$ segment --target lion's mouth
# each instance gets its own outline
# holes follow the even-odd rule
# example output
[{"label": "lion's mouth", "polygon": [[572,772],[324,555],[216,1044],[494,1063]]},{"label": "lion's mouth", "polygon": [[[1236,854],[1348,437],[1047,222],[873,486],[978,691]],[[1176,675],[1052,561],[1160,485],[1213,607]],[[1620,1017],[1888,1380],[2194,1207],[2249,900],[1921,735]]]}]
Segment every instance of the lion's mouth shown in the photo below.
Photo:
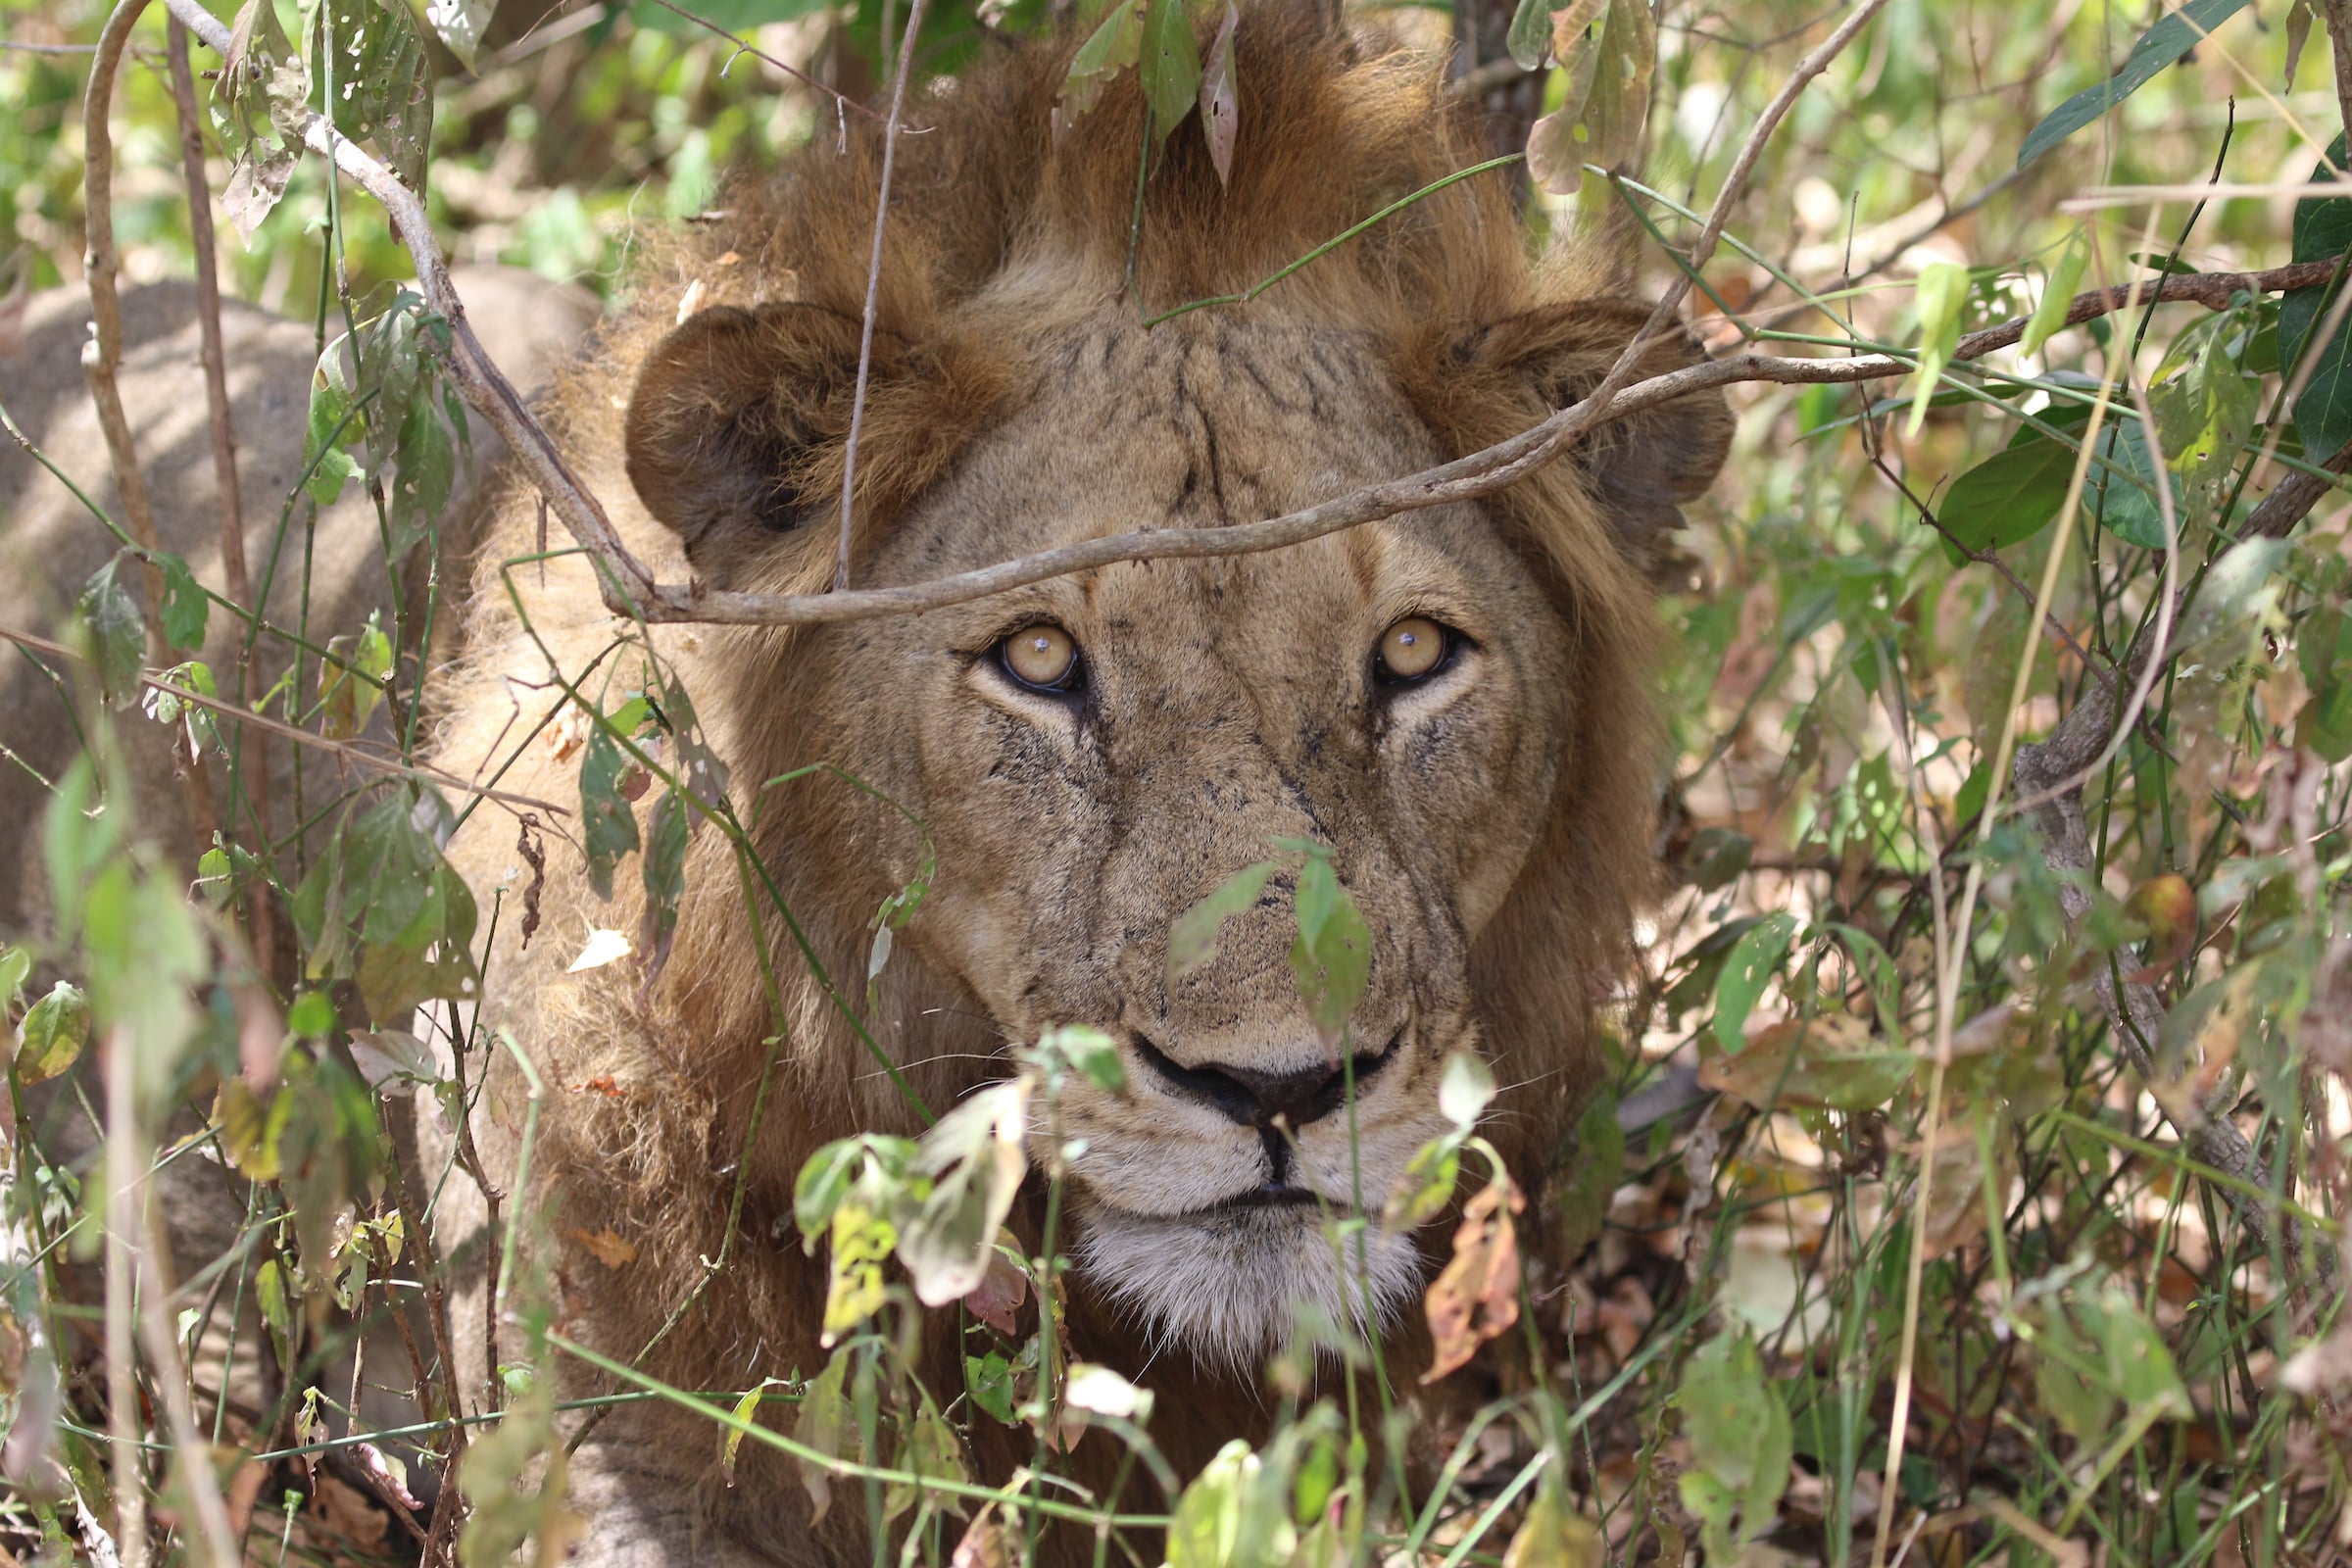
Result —
[{"label": "lion's mouth", "polygon": [[1191,1211],[1181,1218],[1205,1218],[1234,1213],[1259,1210],[1313,1207],[1324,1200],[1320,1195],[1309,1189],[1285,1182],[1269,1182]]}]

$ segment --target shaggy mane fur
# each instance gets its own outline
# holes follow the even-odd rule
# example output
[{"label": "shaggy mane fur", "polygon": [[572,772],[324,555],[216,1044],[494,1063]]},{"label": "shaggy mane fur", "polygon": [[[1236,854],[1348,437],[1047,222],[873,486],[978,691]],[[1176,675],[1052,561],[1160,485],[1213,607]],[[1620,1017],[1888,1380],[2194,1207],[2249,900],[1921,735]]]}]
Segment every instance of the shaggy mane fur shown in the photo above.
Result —
[{"label": "shaggy mane fur", "polygon": [[[479,810],[451,852],[485,905],[505,885],[483,1020],[513,1025],[548,1083],[527,1202],[565,1324],[610,1355],[636,1356],[718,1255],[739,1178],[744,1210],[732,1259],[645,1365],[693,1389],[816,1369],[824,1264],[803,1257],[789,1221],[794,1173],[817,1144],[865,1128],[910,1133],[914,1120],[805,962],[800,936],[849,994],[859,988],[873,908],[903,878],[910,846],[851,791],[814,780],[761,790],[778,768],[888,715],[889,675],[875,676],[876,716],[826,710],[796,679],[791,630],[689,628],[658,630],[654,646],[680,670],[771,865],[785,828],[836,844],[838,865],[778,867],[801,929],[792,933],[763,897],[755,929],[743,874],[717,832],[696,837],[674,952],[648,995],[633,964],[565,976],[588,925],[637,929],[633,861],[612,906],[597,903],[564,847],[542,896],[543,931],[521,949],[513,824]],[[1143,191],[1140,241],[1131,243],[1144,108],[1131,72],[1056,135],[1052,113],[1077,40],[1004,48],[912,108],[892,181],[871,392],[857,457],[858,561],[902,509],[949,470],[972,433],[1020,415],[1040,372],[1018,350],[1021,332],[1099,312],[1132,287],[1147,313],[1248,287],[1384,206],[1478,160],[1477,143],[1429,62],[1327,30],[1307,5],[1246,9],[1237,41],[1240,126],[1229,185],[1219,183],[1196,117],[1170,136]],[[1595,1065],[1583,1023],[1647,882],[1657,735],[1645,693],[1653,621],[1641,566],[1655,537],[1721,464],[1729,419],[1711,398],[1621,422],[1489,506],[1574,627],[1581,736],[1535,861],[1475,953],[1471,970],[1500,1082],[1494,1135],[1535,1188]],[[728,361],[629,415],[626,381],[693,310],[797,305],[854,321],[863,307],[882,147],[878,125],[852,118],[840,152],[830,120],[779,176],[737,184],[719,219],[656,251],[635,272],[632,301],[562,385],[555,428],[632,544],[671,581],[688,569],[674,535],[634,501],[620,463],[633,428],[775,444],[782,463],[765,494],[694,492],[697,504],[766,519],[752,588],[810,592],[831,575],[830,522],[777,536],[775,521],[827,517],[838,500],[850,386],[821,365],[785,376],[769,361]],[[1465,180],[1415,205],[1273,287],[1249,310],[1366,333],[1439,444],[1457,456],[1518,432],[1596,379],[1646,315],[1576,254],[1531,264],[1500,174]],[[485,545],[463,664],[443,679],[441,761],[470,775],[522,747],[501,788],[574,801],[578,763],[531,727],[563,705],[548,656],[571,678],[607,650],[614,630],[577,560],[503,572],[498,563],[533,549],[536,505],[520,494]],[[966,997],[892,968],[879,1009],[929,1042],[901,1052],[908,1081],[937,1109],[996,1073],[996,1032]],[[594,1507],[794,1533],[796,1561],[824,1554],[799,1518],[800,1487],[744,1450],[751,1481],[650,1501],[619,1481],[590,1487]],[[1193,1461],[1258,1418],[1253,1391],[1166,1357],[1153,1370],[1165,1446]],[[640,1406],[600,1433],[638,1464],[674,1439],[716,1456],[717,1434],[697,1423],[666,1427]],[[1081,1298],[1071,1328],[1089,1358],[1143,1364],[1145,1329]],[[522,1088],[494,1052],[484,1155],[498,1180],[512,1170]],[[710,484],[705,464],[666,462],[649,439],[632,451],[630,474],[649,498]],[[582,689],[610,709],[636,680],[627,658],[599,664]],[[724,578],[755,559],[713,537],[690,568]],[[771,1051],[775,1072],[748,1172],[737,1165]],[[983,1471],[1027,1460],[1022,1443],[980,1435]],[[605,1231],[636,1250],[613,1267],[584,1244]],[[1653,369],[1690,362],[1689,344],[1653,346]],[[755,393],[778,406],[755,419],[737,413]],[[774,1046],[768,975],[787,1030]],[[953,1312],[937,1350],[953,1369]]]}]

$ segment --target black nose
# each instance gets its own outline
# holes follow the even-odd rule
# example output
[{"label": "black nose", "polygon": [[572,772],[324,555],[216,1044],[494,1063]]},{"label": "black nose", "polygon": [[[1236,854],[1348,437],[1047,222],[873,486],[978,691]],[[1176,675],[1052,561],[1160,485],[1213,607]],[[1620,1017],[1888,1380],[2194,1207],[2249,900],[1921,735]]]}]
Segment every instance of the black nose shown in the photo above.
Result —
[{"label": "black nose", "polygon": [[1360,1054],[1345,1064],[1327,1065],[1320,1061],[1298,1071],[1268,1071],[1223,1063],[1207,1063],[1195,1068],[1181,1065],[1140,1035],[1135,1038],[1136,1051],[1161,1081],[1181,1094],[1214,1107],[1236,1123],[1265,1129],[1278,1120],[1295,1130],[1336,1112],[1345,1102],[1350,1074],[1359,1096],[1370,1079],[1394,1057],[1396,1040],[1378,1054]]}]

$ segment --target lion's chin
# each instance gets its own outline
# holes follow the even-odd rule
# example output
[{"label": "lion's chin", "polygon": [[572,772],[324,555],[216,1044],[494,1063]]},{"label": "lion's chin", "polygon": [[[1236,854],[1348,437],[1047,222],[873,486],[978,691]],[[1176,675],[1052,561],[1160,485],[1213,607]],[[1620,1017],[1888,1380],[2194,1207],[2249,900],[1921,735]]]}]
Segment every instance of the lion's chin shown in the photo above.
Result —
[{"label": "lion's chin", "polygon": [[1343,1247],[1327,1234],[1317,1209],[1301,1205],[1231,1207],[1174,1217],[1145,1216],[1099,1204],[1090,1206],[1076,1251],[1077,1269],[1116,1307],[1140,1320],[1156,1349],[1179,1348],[1236,1375],[1252,1376],[1270,1355],[1283,1348],[1302,1322],[1372,1321],[1385,1330],[1418,1295],[1422,1285],[1420,1256],[1407,1239],[1365,1227],[1360,1260],[1352,1236]]}]

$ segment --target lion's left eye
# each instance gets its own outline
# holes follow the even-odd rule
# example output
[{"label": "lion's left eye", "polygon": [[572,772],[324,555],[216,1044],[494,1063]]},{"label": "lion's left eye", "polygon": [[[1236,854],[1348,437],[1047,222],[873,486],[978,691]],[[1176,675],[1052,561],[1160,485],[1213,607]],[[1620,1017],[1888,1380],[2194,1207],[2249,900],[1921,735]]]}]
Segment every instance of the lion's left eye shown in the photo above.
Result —
[{"label": "lion's left eye", "polygon": [[1048,622],[1039,622],[1023,628],[1001,641],[997,656],[1004,669],[1020,685],[1047,693],[1068,693],[1079,685],[1082,665],[1078,646],[1066,628]]},{"label": "lion's left eye", "polygon": [[1395,623],[1383,634],[1376,648],[1376,678],[1383,684],[1396,685],[1420,681],[1447,664],[1458,641],[1458,635],[1447,627],[1425,616],[1409,616]]}]

